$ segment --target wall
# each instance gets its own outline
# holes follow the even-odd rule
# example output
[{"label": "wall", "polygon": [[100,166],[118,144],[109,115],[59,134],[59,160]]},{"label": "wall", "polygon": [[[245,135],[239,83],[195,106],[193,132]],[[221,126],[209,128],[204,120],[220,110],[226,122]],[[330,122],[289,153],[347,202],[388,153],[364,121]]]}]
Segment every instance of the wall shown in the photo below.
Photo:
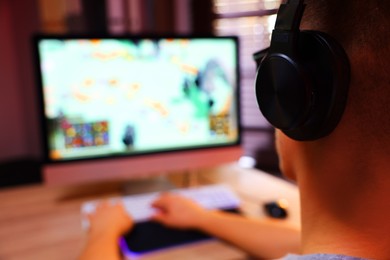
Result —
[{"label": "wall", "polygon": [[1,39],[0,44],[0,87],[1,91],[0,100],[0,161],[21,157],[39,157],[40,155],[38,122],[36,107],[36,94],[35,90],[31,47],[30,38],[33,32],[36,32],[39,27],[37,5],[35,0],[0,0],[0,35]]}]

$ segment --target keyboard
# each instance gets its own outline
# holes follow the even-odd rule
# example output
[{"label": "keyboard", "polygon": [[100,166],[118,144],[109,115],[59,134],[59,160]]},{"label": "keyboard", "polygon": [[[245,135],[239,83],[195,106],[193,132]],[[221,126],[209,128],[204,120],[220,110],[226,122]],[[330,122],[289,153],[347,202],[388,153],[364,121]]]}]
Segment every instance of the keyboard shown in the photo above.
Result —
[{"label": "keyboard", "polygon": [[[174,189],[169,191],[169,192],[182,195],[195,201],[207,209],[212,209],[231,210],[239,208],[240,200],[232,190],[228,186],[221,184],[214,185],[210,185],[195,187]],[[154,192],[142,194],[111,198],[109,200],[114,202],[119,200],[123,203],[127,212],[132,218],[135,223],[145,222],[149,221],[152,214],[154,213],[155,209],[151,207],[151,203],[160,195],[160,192]],[[99,200],[85,202],[81,207],[82,219],[82,228],[87,229],[89,225],[87,218],[85,217],[87,213],[92,213],[99,202]]]}]

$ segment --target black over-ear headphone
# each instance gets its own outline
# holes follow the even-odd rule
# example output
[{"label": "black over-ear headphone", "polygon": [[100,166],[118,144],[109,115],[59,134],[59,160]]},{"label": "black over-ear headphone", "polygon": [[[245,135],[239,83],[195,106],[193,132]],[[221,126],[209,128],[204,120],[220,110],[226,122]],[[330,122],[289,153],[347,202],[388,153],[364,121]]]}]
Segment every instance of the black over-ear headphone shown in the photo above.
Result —
[{"label": "black over-ear headphone", "polygon": [[275,127],[280,129],[290,138],[301,141],[315,140],[325,136],[332,132],[340,120],[346,104],[350,78],[350,67],[347,55],[339,44],[327,34],[316,31],[300,31],[299,27],[305,6],[302,0],[288,0],[287,3],[281,5],[278,12],[274,29],[272,35],[270,47],[253,55],[258,67],[256,79],[256,94],[259,107],[265,118]]}]

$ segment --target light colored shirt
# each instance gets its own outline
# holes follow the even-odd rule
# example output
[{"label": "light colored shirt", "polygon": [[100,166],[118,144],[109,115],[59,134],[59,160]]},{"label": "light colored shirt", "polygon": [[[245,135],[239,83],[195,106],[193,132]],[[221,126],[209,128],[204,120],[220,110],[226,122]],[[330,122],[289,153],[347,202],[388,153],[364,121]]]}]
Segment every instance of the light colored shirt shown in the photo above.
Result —
[{"label": "light colored shirt", "polygon": [[362,258],[350,256],[343,255],[325,254],[320,254],[300,255],[296,255],[290,254],[283,258],[283,260],[369,260],[366,258]]}]

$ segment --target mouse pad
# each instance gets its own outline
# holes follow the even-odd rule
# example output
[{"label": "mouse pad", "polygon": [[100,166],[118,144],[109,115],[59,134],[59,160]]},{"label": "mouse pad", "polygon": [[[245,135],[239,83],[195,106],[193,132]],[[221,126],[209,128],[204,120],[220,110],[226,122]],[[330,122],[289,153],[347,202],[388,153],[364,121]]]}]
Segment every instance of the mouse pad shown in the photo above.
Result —
[{"label": "mouse pad", "polygon": [[[127,248],[121,250],[129,252],[140,254],[156,250],[199,241],[213,238],[213,237],[203,232],[196,230],[184,229],[186,230],[180,229],[170,228],[158,223],[150,221],[145,222],[140,222],[135,224],[131,232],[123,236],[124,246]],[[223,211],[240,214],[239,209],[229,209]]]}]

